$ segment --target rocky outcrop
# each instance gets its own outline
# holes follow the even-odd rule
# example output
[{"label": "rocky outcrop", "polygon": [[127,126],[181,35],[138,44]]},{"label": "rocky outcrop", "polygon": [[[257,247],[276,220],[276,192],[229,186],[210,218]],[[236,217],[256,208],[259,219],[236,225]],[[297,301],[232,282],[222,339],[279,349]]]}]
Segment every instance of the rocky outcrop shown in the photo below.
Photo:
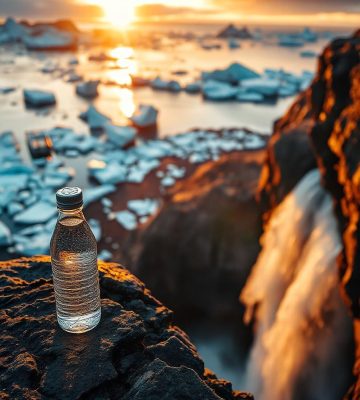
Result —
[{"label": "rocky outcrop", "polygon": [[[334,40],[324,51],[319,60],[317,76],[308,90],[302,94],[284,117],[275,124],[274,134],[269,145],[266,165],[263,170],[259,194],[264,209],[271,211],[303,176],[309,170],[315,167],[320,169],[324,185],[333,196],[340,231],[342,235],[344,249],[339,260],[339,268],[343,297],[357,322],[360,316],[360,154],[360,30],[351,37]],[[360,398],[359,383],[349,392],[352,399]],[[355,367],[355,374],[359,377],[359,359]],[[288,173],[294,174],[292,180],[288,180]],[[359,346],[359,335],[355,335]]]},{"label": "rocky outcrop", "polygon": [[265,150],[239,152],[223,156],[219,161],[201,166],[190,176],[176,186],[166,200],[161,212],[141,236],[135,249],[137,256],[134,262],[136,274],[142,278],[158,298],[174,308],[177,314],[181,312],[188,317],[198,315],[215,317],[240,316],[240,306],[238,302],[238,294],[245,282],[259,251],[258,241],[261,230],[261,215],[259,207],[254,200],[257,183]]},{"label": "rocky outcrop", "polygon": [[155,299],[140,281],[119,265],[99,263],[102,304],[102,319],[100,325],[92,331],[81,335],[68,334],[59,328],[56,321],[50,262],[49,257],[18,259],[0,263],[0,360],[0,399],[124,399],[134,400],[177,399],[252,399],[251,395],[233,391],[230,383],[219,379],[204,367],[203,363],[185,333],[171,323],[172,312]]}]

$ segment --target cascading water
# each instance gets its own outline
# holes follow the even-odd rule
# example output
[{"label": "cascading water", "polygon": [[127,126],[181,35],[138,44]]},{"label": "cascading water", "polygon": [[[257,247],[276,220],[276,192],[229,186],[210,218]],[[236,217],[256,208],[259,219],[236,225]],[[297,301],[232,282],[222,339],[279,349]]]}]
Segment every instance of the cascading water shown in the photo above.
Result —
[{"label": "cascading water", "polygon": [[351,320],[340,296],[336,262],[336,258],[341,250],[341,242],[333,212],[331,196],[321,187],[319,170],[313,170],[307,174],[297,186],[275,210],[262,238],[262,251],[241,294],[241,301],[245,304],[247,309],[245,318],[249,321],[254,318],[256,329],[254,341],[247,368],[247,389],[254,393],[256,400],[339,400],[346,391],[352,364],[351,356],[352,330]]}]

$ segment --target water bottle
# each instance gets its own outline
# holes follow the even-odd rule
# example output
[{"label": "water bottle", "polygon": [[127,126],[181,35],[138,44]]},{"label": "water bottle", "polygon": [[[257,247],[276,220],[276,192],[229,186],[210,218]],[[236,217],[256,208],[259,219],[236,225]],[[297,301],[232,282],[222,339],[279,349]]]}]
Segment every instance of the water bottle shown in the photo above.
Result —
[{"label": "water bottle", "polygon": [[51,258],[56,304],[57,319],[60,326],[63,330],[73,333],[81,333],[91,330],[99,323],[101,315],[100,295],[97,262],[97,245],[96,240],[82,212],[83,198],[81,189],[76,187],[66,187],[56,192],[57,205],[59,212],[59,217],[50,244]]}]

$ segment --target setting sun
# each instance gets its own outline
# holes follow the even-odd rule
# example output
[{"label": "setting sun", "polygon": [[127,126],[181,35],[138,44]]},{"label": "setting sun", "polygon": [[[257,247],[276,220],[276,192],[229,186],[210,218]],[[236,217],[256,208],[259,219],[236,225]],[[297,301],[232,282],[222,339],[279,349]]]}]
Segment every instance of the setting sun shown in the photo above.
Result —
[{"label": "setting sun", "polygon": [[103,10],[105,19],[113,25],[118,28],[125,28],[133,22],[135,18],[135,9],[136,5],[134,1],[128,0],[121,1],[109,0],[91,0],[91,3],[100,6]]}]

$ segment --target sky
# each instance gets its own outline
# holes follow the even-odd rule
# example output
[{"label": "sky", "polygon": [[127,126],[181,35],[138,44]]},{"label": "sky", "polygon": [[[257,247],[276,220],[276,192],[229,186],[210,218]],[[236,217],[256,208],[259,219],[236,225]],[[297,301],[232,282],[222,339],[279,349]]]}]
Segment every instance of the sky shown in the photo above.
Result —
[{"label": "sky", "polygon": [[12,16],[21,18],[38,19],[50,19],[67,18],[90,22],[105,20],[109,16],[124,13],[128,21],[132,20],[161,23],[165,21],[188,22],[206,22],[229,21],[249,23],[262,23],[304,24],[304,20],[309,24],[313,23],[347,26],[360,26],[360,0],[224,0],[0,0],[0,13],[1,17]]}]

